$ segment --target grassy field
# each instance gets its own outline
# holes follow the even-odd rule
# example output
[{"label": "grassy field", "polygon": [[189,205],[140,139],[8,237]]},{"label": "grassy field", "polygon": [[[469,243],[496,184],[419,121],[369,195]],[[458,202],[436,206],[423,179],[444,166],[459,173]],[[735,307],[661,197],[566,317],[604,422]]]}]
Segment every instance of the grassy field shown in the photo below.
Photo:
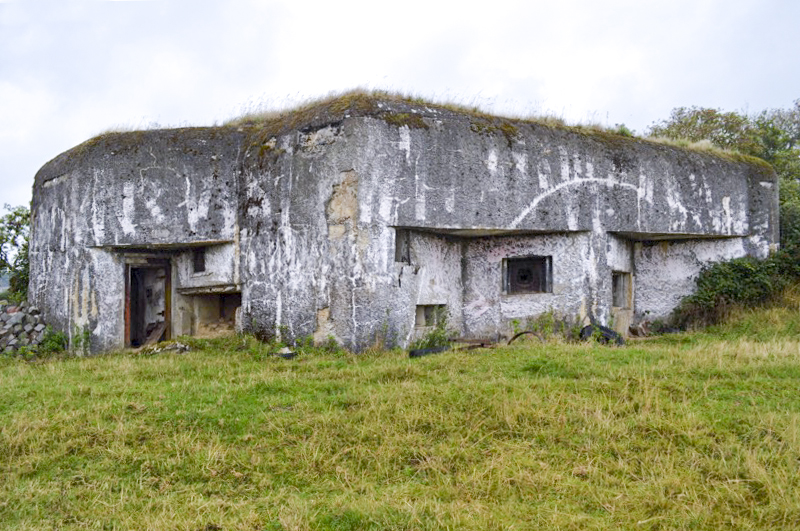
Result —
[{"label": "grassy field", "polygon": [[122,355],[32,363],[0,358],[0,529],[17,529],[356,530],[369,529],[800,529],[800,321],[795,310],[769,310],[742,316],[732,324],[703,333],[669,336],[621,347],[529,342],[496,349],[445,353],[411,360],[401,351],[360,355],[306,353],[291,361],[274,357],[251,339],[230,338],[199,343],[188,354]]}]

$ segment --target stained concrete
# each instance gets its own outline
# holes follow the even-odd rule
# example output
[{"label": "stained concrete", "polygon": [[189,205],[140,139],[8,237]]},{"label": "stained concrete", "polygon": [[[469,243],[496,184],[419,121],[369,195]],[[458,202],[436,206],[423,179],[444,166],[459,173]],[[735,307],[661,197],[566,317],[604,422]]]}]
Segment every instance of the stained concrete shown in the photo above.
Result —
[{"label": "stained concrete", "polygon": [[[766,165],[604,133],[491,118],[429,105],[366,96],[305,110],[283,121],[231,126],[111,134],[94,139],[57,157],[36,174],[32,215],[30,296],[52,324],[63,329],[89,328],[95,351],[125,344],[125,277],[132,255],[167,260],[171,265],[171,332],[195,333],[202,317],[197,298],[220,294],[241,294],[240,325],[245,330],[291,339],[309,336],[320,342],[331,338],[358,351],[374,344],[406,345],[420,334],[416,322],[417,306],[444,305],[454,334],[477,337],[506,335],[512,322],[551,311],[580,320],[612,321],[612,271],[631,273],[631,305],[625,320],[664,318],[691,288],[698,269],[712,261],[747,255],[765,257],[778,241],[777,178]],[[504,259],[545,255],[552,260],[552,293],[504,293]],[[206,249],[206,272],[191,272],[191,255],[198,248]],[[408,234],[403,254],[395,249],[398,230]]]}]

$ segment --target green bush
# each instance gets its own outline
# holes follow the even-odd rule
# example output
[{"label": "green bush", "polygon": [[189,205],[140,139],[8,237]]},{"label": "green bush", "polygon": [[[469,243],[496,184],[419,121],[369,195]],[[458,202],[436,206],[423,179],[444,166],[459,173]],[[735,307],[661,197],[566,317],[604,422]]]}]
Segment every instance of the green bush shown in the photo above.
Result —
[{"label": "green bush", "polygon": [[449,333],[447,329],[447,311],[443,308],[436,309],[436,324],[434,328],[424,335],[425,336],[416,340],[409,346],[409,350],[413,350],[443,347],[449,345]]},{"label": "green bush", "polygon": [[65,351],[68,349],[68,338],[66,334],[59,331],[55,331],[49,326],[47,326],[42,340],[39,345],[37,350],[40,355],[50,355]]},{"label": "green bush", "polygon": [[683,299],[672,317],[673,324],[681,328],[712,325],[722,322],[734,308],[755,308],[775,300],[787,285],[800,278],[800,267],[796,261],[799,249],[795,248],[781,251],[764,260],[760,260],[750,257],[739,258],[724,262],[715,263],[703,269],[697,279],[695,293]]},{"label": "green bush", "polygon": [[28,243],[26,240],[19,250],[12,269],[9,276],[9,292],[13,302],[18,303],[26,299],[29,281],[29,248]]}]

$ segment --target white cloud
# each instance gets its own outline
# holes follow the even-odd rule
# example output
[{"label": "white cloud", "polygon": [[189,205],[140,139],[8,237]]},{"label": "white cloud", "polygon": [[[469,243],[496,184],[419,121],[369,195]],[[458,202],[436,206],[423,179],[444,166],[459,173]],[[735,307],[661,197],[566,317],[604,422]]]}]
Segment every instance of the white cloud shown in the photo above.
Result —
[{"label": "white cloud", "polygon": [[59,152],[111,127],[213,123],[261,102],[277,106],[351,87],[388,88],[508,113],[554,113],[570,120],[596,121],[611,125],[622,122],[640,131],[655,120],[666,117],[672,107],[693,104],[733,109],[787,106],[800,95],[800,60],[794,36],[800,13],[800,3],[791,1],[721,0],[675,0],[670,2],[497,0],[488,4],[454,4],[448,1],[410,0],[405,2],[256,0],[210,1],[31,0],[12,2],[0,0],[0,137],[6,148],[0,151],[2,201],[26,202],[35,170]]},{"label": "white cloud", "polygon": [[0,130],[0,142],[5,146],[15,143],[21,144],[35,140],[35,135],[50,119],[56,107],[55,97],[42,87],[28,87],[15,85],[7,81],[0,81],[0,114],[3,118]]}]

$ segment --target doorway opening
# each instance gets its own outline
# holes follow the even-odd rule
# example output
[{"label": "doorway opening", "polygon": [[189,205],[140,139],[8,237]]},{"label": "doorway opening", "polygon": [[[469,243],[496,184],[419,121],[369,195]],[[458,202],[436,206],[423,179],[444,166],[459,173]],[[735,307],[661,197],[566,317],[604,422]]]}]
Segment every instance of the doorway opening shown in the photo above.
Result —
[{"label": "doorway opening", "polygon": [[170,266],[167,260],[151,260],[144,264],[128,264],[126,270],[125,343],[127,347],[138,347],[170,339],[171,285]]},{"label": "doorway opening", "polygon": [[212,294],[206,294],[196,295],[192,297],[194,304],[194,325],[192,334],[201,337],[212,337],[223,334],[235,332],[236,312],[241,306],[241,293]]},{"label": "doorway opening", "polygon": [[631,273],[620,271],[612,271],[611,285],[612,289],[611,314],[614,330],[624,336],[628,336],[628,330],[633,320],[633,281]]}]

